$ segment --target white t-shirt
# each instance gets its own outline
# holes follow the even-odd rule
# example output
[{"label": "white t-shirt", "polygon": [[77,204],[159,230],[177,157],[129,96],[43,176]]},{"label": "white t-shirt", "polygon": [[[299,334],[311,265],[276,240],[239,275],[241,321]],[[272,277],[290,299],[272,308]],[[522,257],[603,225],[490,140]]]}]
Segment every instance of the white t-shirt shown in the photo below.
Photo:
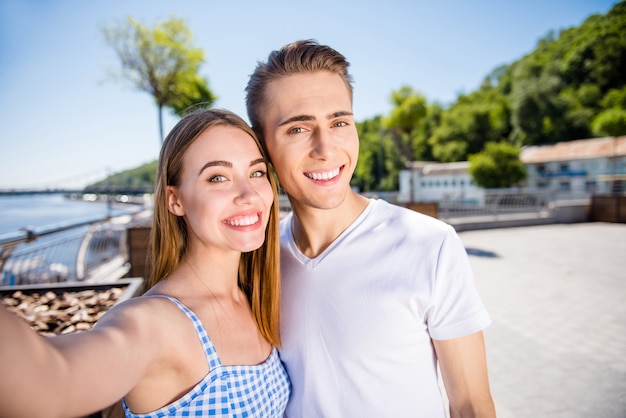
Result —
[{"label": "white t-shirt", "polygon": [[286,411],[286,417],[362,418],[367,417],[445,417],[442,395],[439,389],[436,360],[431,338],[442,340],[464,336],[484,329],[491,320],[476,290],[466,251],[453,228],[434,218],[378,200],[372,200],[362,214],[321,254],[313,259],[304,256],[296,247],[291,229],[293,213],[281,221],[281,272],[282,276],[281,357],[292,381],[292,392]]}]

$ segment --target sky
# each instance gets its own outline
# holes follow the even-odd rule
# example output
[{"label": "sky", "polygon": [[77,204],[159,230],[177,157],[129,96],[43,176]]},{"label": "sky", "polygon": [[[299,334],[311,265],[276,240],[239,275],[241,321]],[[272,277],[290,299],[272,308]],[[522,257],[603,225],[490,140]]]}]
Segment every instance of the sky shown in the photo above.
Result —
[{"label": "sky", "polygon": [[[297,39],[315,39],[336,49],[348,58],[354,81],[354,111],[357,122],[389,113],[391,92],[407,85],[424,95],[428,101],[450,104],[461,94],[473,92],[488,74],[500,65],[512,63],[534,50],[539,40],[550,32],[578,26],[592,14],[608,12],[618,0],[450,0],[434,1],[414,0],[356,1],[324,0],[302,3],[292,0],[241,1],[186,0],[0,0],[0,190],[60,187],[81,187],[114,173],[156,160],[160,147],[156,107],[151,96],[111,77],[111,73],[119,70],[119,62],[102,35],[102,28],[131,17],[148,27],[174,16],[184,19],[193,34],[193,45],[205,51],[205,61],[199,70],[218,99],[214,106],[232,110],[246,119],[244,87],[258,61],[264,60],[271,51]],[[166,109],[164,123],[165,134],[179,120]]]}]

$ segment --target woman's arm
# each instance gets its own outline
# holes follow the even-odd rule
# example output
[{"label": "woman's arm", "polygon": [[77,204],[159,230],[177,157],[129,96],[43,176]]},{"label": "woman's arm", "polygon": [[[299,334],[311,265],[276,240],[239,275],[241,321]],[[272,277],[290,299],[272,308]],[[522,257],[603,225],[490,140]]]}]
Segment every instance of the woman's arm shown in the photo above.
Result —
[{"label": "woman's arm", "polygon": [[2,373],[0,379],[0,417],[36,417],[80,416],[103,409],[121,398],[140,380],[149,365],[158,355],[158,344],[152,343],[148,326],[144,320],[149,315],[135,299],[113,308],[103,316],[97,326],[90,331],[46,338],[38,335],[23,321],[0,305],[0,369]]}]

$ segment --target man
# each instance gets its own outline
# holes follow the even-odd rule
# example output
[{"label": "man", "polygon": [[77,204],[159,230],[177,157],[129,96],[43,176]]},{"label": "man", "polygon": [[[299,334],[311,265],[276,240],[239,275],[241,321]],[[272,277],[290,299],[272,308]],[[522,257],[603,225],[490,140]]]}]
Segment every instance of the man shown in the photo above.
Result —
[{"label": "man", "polygon": [[352,108],[352,87],[346,59],[332,48],[308,40],[293,43],[271,53],[267,61],[258,64],[247,85],[247,111],[251,123],[262,139],[282,187],[288,195],[293,211],[281,222],[281,270],[282,276],[281,355],[294,387],[285,415],[291,417],[446,417],[443,398],[438,381],[438,364],[447,394],[451,417],[494,417],[495,413],[489,387],[482,330],[490,324],[490,318],[476,291],[466,252],[452,227],[433,218],[378,200],[366,198],[350,189],[350,180],[357,163],[359,144]]}]

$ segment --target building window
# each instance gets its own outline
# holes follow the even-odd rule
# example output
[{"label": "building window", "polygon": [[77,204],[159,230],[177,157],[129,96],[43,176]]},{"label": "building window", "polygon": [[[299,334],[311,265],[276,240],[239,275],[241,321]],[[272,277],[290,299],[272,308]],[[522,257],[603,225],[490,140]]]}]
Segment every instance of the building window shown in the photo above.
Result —
[{"label": "building window", "polygon": [[559,190],[562,191],[566,192],[571,190],[571,183],[568,181],[563,181],[559,183]]}]

